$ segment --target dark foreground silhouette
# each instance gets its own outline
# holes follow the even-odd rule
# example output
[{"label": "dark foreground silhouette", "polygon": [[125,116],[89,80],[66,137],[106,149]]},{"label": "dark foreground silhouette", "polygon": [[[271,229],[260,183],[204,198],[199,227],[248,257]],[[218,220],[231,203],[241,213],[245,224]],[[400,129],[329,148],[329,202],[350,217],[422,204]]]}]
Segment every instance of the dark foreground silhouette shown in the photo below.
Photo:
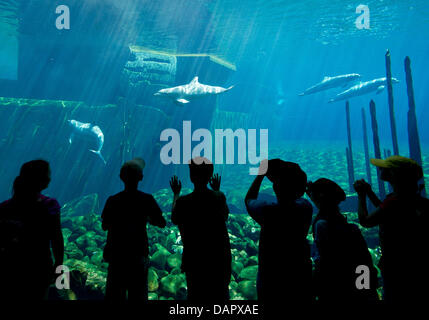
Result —
[{"label": "dark foreground silhouette", "polygon": [[[426,301],[428,296],[427,289],[429,285],[429,275],[426,265],[423,261],[423,257],[428,248],[429,242],[427,234],[429,226],[429,200],[420,195],[418,182],[423,176],[423,170],[414,160],[399,156],[393,156],[384,160],[378,159],[371,159],[371,163],[381,169],[381,179],[390,183],[393,189],[392,193],[388,195],[384,201],[380,201],[373,191],[370,185],[363,180],[356,181],[354,186],[359,198],[359,205],[358,209],[359,219],[362,226],[368,228],[379,226],[380,238],[380,245],[382,252],[379,266],[382,272],[384,292],[384,299],[388,302]],[[367,196],[377,209],[369,214],[366,202]]]},{"label": "dark foreground silhouette", "polygon": [[[346,199],[346,195],[339,185],[328,179],[323,178],[308,184],[307,193],[319,211],[313,223],[313,236],[317,251],[315,260],[314,292],[320,302],[363,302],[376,301],[378,297],[376,290],[378,286],[377,279],[377,272],[373,265],[371,256],[366,243],[357,225],[347,223],[346,218],[340,213],[339,204]],[[356,284],[358,276],[361,272],[359,268],[361,265],[367,272],[367,283],[359,282],[360,286]]]},{"label": "dark foreground silhouette", "polygon": [[135,159],[125,163],[121,168],[120,177],[125,186],[125,190],[107,199],[102,215],[102,228],[108,232],[106,245],[104,251],[104,260],[109,263],[106,287],[106,300],[125,300],[128,295],[128,300],[147,300],[148,296],[147,282],[148,268],[148,241],[146,227],[148,222],[161,228],[165,227],[166,223],[161,210],[152,195],[139,191],[138,184],[143,178],[144,161],[140,159]]},{"label": "dark foreground silhouette", "polygon": [[[49,186],[51,173],[49,163],[43,160],[33,160],[22,165],[19,175],[14,181],[12,198],[0,204],[0,300],[37,300],[46,299],[48,292],[48,288],[53,279],[56,267],[62,265],[64,253],[64,244],[61,227],[60,216],[60,206],[55,199],[44,196],[40,193]],[[52,261],[52,252],[54,257]]]},{"label": "dark foreground silhouette", "polygon": [[[194,185],[194,191],[187,195],[180,197],[181,184],[177,177],[173,177],[170,182],[174,195],[174,199],[172,211],[172,222],[178,226],[183,244],[182,270],[186,273],[188,296],[188,300],[197,301],[220,301],[229,299],[229,291],[228,287],[231,277],[231,254],[230,243],[226,223],[229,212],[224,194],[219,191],[221,179],[217,176],[212,180],[213,166],[206,158],[196,158],[189,164],[191,180]],[[214,191],[206,188],[209,181]]]},{"label": "dark foreground silhouette", "polygon": [[[307,180],[306,175],[297,164],[277,159],[262,161],[259,171],[245,198],[245,204],[250,215],[261,227],[259,247],[259,266],[257,284],[258,299],[267,302],[289,301],[288,303],[311,301],[311,281],[312,267],[310,257],[310,249],[306,238],[312,220],[312,205],[306,200],[301,198],[305,191]],[[276,197],[258,197],[260,186],[265,176],[273,183],[273,187]]]}]

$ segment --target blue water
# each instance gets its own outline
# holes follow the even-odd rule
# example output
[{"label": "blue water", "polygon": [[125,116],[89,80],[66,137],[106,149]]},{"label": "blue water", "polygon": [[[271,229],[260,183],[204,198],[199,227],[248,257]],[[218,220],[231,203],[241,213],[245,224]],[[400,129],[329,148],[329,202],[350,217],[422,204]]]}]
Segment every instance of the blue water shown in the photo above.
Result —
[{"label": "blue water", "polygon": [[[407,117],[408,104],[403,60],[407,56],[411,57],[420,138],[425,154],[429,144],[429,129],[424,125],[429,116],[426,106],[429,77],[426,72],[429,55],[429,4],[425,1],[365,1],[370,10],[370,30],[361,30],[356,27],[356,7],[361,3],[354,1],[289,1],[223,0],[213,1],[193,0],[133,1],[127,0],[91,1],[34,1],[4,0],[0,2],[0,18],[2,46],[0,50],[0,97],[52,100],[82,101],[91,106],[116,105],[118,95],[118,84],[130,45],[175,54],[211,54],[234,66],[235,71],[225,68],[216,70],[220,75],[209,75],[223,80],[211,85],[236,86],[232,91],[218,98],[217,105],[218,110],[246,113],[257,117],[262,112],[260,127],[269,129],[270,143],[288,143],[304,147],[312,145],[329,146],[342,150],[346,147],[345,102],[327,103],[334,95],[346,88],[340,88],[302,97],[297,94],[328,76],[350,73],[360,73],[364,81],[386,76],[384,53],[390,48],[392,59],[392,74],[401,82],[394,86],[395,115],[401,154],[408,155]],[[72,179],[90,158],[95,169],[87,172],[89,180],[96,180],[104,168],[84,150],[60,160],[53,152],[61,146],[67,149],[67,133],[51,131],[47,129],[42,141],[32,142],[42,146],[29,152],[14,153],[13,165],[2,164],[7,175],[1,189],[2,199],[8,196],[10,183],[21,162],[36,157],[44,157],[54,162],[63,181],[80,181],[81,177]],[[392,149],[387,102],[387,90],[380,95],[370,94],[350,100],[352,125],[352,137],[357,150],[362,145],[361,109],[366,108],[368,125],[370,129],[368,104],[371,98],[376,102],[382,148]],[[172,119],[165,127],[180,128],[181,120],[192,120],[196,128],[200,126],[208,127],[212,114],[199,107],[186,106],[180,109],[167,100],[160,108]],[[117,119],[95,119],[80,109],[79,114],[83,121],[99,122],[105,134],[104,150],[107,156],[117,149],[120,138],[109,129],[119,124]],[[165,173],[155,154],[150,160],[154,173],[144,187],[154,192],[163,187],[168,187],[167,177],[176,170],[169,168]],[[56,6],[62,4],[69,5],[71,13],[71,30],[55,30]],[[196,74],[204,84],[208,70],[199,68],[181,71],[174,84],[178,85],[190,81]],[[116,175],[109,172],[108,185],[104,196],[121,188]],[[64,201],[70,200],[67,192],[54,182],[49,191],[56,194]],[[83,192],[74,191],[74,196],[99,189],[97,183],[91,181]],[[120,160],[111,161],[107,168],[113,172],[119,170]],[[0,131],[3,141],[15,133],[8,131]],[[53,127],[65,119],[54,119],[46,127]],[[281,93],[282,104],[278,105],[277,93]],[[144,139],[144,133],[138,132],[135,136]],[[61,141],[52,142],[54,136],[61,137]],[[158,143],[152,139],[144,144]]]},{"label": "blue water", "polygon": [[[426,124],[428,118],[429,4],[428,0],[368,0],[364,2],[343,0],[74,0],[0,0],[0,202],[10,197],[12,183],[22,163],[37,158],[49,160],[52,170],[52,180],[45,194],[56,198],[63,207],[62,220],[67,222],[66,264],[83,263],[93,273],[88,284],[103,292],[107,264],[101,262],[104,235],[98,216],[69,217],[85,210],[100,214],[107,197],[123,189],[118,173],[124,161],[137,157],[145,158],[146,165],[140,189],[152,193],[168,219],[172,198],[168,179],[177,174],[182,181],[184,195],[192,188],[186,163],[165,165],[160,161],[160,150],[166,143],[159,140],[163,129],[176,129],[183,139],[183,121],[191,121],[193,129],[208,129],[214,135],[216,129],[267,129],[269,133],[269,157],[298,162],[311,181],[323,177],[334,180],[351,196],[356,196],[349,184],[345,151],[347,144],[345,101],[328,103],[330,99],[352,85],[305,96],[297,95],[327,77],[358,72],[365,82],[386,76],[385,52],[391,50],[392,76],[400,81],[393,86],[396,123],[400,155],[409,156],[407,124],[408,99],[404,68],[404,58],[410,56],[413,77],[417,118],[425,179],[429,173],[429,128]],[[215,172],[222,176],[221,190],[225,193],[231,213],[228,224],[234,246],[233,258],[239,262],[244,251],[253,246],[245,265],[255,264],[259,227],[245,213],[243,199],[254,177],[249,174],[249,164],[236,163],[227,165],[215,163]],[[350,109],[355,179],[367,178],[363,150],[361,112],[365,109],[370,150],[370,157],[374,157],[369,105],[371,99],[375,101],[382,155],[392,149],[387,90],[379,94],[373,93],[350,99]],[[153,97],[158,89],[189,83],[196,75],[203,84],[235,88],[217,97],[208,97],[180,106],[170,100]],[[88,150],[96,148],[94,141],[69,141],[71,130],[67,121],[72,119],[99,126],[104,134],[104,145],[101,152],[107,163]],[[153,239],[158,239],[172,254],[176,252],[167,239],[178,236],[178,229],[169,223],[164,231],[150,227],[151,256],[156,250]],[[59,15],[54,11],[60,4],[70,8],[70,30],[57,30],[55,22]],[[370,13],[370,29],[358,29],[355,23],[358,15],[355,8],[361,4],[367,5]],[[362,230],[376,263],[379,249],[377,230]],[[355,198],[349,198],[343,210],[349,221],[357,223]],[[97,233],[98,249],[88,246],[75,238],[93,234]],[[179,298],[160,289],[153,289],[156,298]],[[378,192],[376,170],[372,166],[371,173],[374,191]],[[272,185],[265,179],[260,191],[272,193]],[[232,298],[243,299],[234,287]],[[79,209],[70,209],[84,197]],[[241,233],[236,230],[237,221],[242,227]],[[74,259],[78,247],[81,257]],[[160,279],[169,273],[161,270]],[[234,147],[236,162],[238,148]]]}]

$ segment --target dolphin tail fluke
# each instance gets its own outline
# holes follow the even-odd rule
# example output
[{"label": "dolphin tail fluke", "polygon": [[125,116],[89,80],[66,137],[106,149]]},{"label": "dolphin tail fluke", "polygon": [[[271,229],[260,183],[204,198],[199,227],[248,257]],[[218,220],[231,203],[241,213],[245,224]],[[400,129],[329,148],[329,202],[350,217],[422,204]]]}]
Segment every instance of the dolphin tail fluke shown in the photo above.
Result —
[{"label": "dolphin tail fluke", "polygon": [[96,154],[97,155],[98,155],[105,165],[107,164],[106,160],[105,160],[100,151],[92,150],[88,150]]}]

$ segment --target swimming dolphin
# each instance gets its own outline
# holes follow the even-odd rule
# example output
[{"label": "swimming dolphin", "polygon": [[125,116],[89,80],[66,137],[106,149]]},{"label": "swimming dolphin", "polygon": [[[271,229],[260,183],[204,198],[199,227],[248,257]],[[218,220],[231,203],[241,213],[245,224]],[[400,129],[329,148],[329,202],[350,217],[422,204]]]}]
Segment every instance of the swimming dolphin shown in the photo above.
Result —
[{"label": "swimming dolphin", "polygon": [[337,87],[342,87],[353,81],[360,79],[361,75],[354,73],[350,74],[342,75],[331,77],[326,77],[319,83],[307,89],[302,93],[298,95],[301,96],[307,95]]},{"label": "swimming dolphin", "polygon": [[214,95],[222,93],[228,91],[234,87],[225,88],[214,86],[205,85],[198,82],[198,77],[194,77],[192,81],[186,85],[182,85],[170,88],[162,89],[154,94],[156,96],[165,96],[169,97],[179,104],[185,104],[189,103],[193,99],[210,95]]},{"label": "swimming dolphin", "polygon": [[[387,84],[386,77],[382,77],[384,78],[380,78],[365,82],[362,82],[350,88],[345,91],[338,94],[332,99],[328,102],[331,103],[337,101],[345,100],[351,98],[369,93],[376,91],[377,94],[380,94],[385,88]],[[392,77],[392,83],[394,84],[400,81]]]},{"label": "swimming dolphin", "polygon": [[99,156],[105,165],[107,163],[101,153],[101,149],[103,148],[104,142],[104,135],[100,128],[90,123],[83,123],[76,120],[67,120],[73,131],[72,132],[69,138],[69,143],[72,143],[75,135],[84,140],[91,141],[97,140],[97,150],[88,150]]}]

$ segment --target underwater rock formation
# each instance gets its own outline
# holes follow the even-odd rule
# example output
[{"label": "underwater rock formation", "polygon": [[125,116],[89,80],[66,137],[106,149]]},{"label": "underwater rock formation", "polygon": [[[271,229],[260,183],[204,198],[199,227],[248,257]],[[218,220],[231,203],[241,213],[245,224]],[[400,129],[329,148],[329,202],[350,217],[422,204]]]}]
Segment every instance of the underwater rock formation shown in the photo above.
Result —
[{"label": "underwater rock formation", "polygon": [[[71,291],[66,293],[51,287],[51,296],[57,299],[102,299],[104,295],[108,264],[103,261],[103,250],[106,239],[106,234],[101,228],[101,220],[97,209],[98,195],[91,194],[64,204],[62,222],[65,247],[65,259],[64,264],[69,267],[72,273],[71,280]],[[178,228],[171,223],[171,195],[165,189],[157,191],[154,195],[160,206],[168,210],[165,214],[167,221],[167,228],[161,229],[152,226],[148,226],[149,250],[149,260],[148,287],[150,300],[181,300],[186,299],[186,277],[181,271],[181,253],[182,245]],[[232,264],[233,272],[231,284],[231,299],[256,299],[257,252],[259,235],[259,226],[247,215],[231,213],[228,223],[228,231],[231,239],[231,243],[233,260]]]}]

